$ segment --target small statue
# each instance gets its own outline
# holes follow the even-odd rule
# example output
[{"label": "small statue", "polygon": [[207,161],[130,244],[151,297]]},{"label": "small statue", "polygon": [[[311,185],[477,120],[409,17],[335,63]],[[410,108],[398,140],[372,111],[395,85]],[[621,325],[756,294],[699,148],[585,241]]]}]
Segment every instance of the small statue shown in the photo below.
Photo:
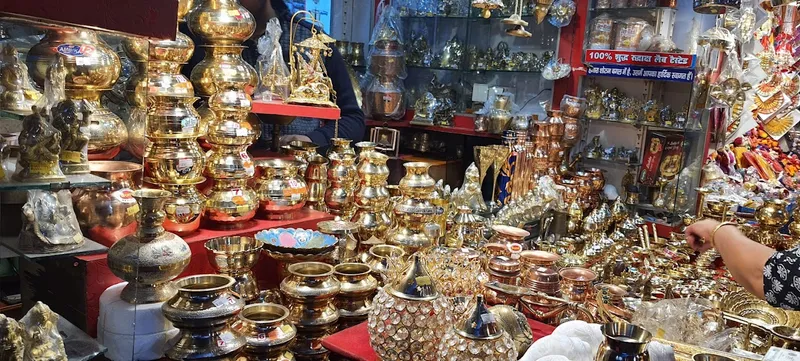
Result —
[{"label": "small statue", "polygon": [[7,43],[3,48],[0,57],[0,64],[4,64],[0,68],[0,87],[3,91],[0,95],[0,109],[18,112],[30,112],[31,108],[42,95],[29,85],[27,66],[19,60],[16,49],[11,44]]},{"label": "small statue", "polygon": [[660,120],[662,125],[666,127],[672,127],[674,126],[675,118],[675,113],[668,104],[660,111]]},{"label": "small statue", "polygon": [[620,110],[622,117],[621,121],[628,123],[638,123],[642,116],[642,103],[638,99],[630,98],[625,98],[621,100]]},{"label": "small statue", "polygon": [[24,350],[24,338],[26,335],[24,327],[15,320],[0,313],[0,361],[18,361],[23,360]]},{"label": "small statue", "polygon": [[410,47],[407,51],[407,62],[412,65],[427,67],[431,66],[432,56],[431,48],[424,35],[420,35],[417,37],[412,36],[412,40],[410,43]]},{"label": "small statue", "polygon": [[586,158],[593,159],[597,159],[601,157],[602,151],[602,146],[600,143],[600,137],[595,135],[592,139],[591,143],[587,145],[586,150]]},{"label": "small statue", "polygon": [[610,120],[618,120],[620,116],[619,108],[621,103],[621,94],[617,88],[613,88],[604,90],[602,94],[602,101],[604,105],[604,112],[603,117]]},{"label": "small statue", "polygon": [[452,69],[458,69],[460,66],[464,52],[463,44],[458,40],[457,36],[455,36],[447,41],[438,60],[439,67],[443,68]]},{"label": "small statue", "polygon": [[613,160],[616,158],[617,152],[617,148],[613,146],[604,149],[602,153],[601,159],[606,160]]},{"label": "small statue", "polygon": [[65,178],[59,167],[59,157],[61,149],[61,133],[50,124],[48,116],[44,109],[40,109],[32,107],[33,113],[23,118],[22,130],[19,137],[20,156],[17,160],[17,166],[13,179],[18,181],[39,180],[64,180]]},{"label": "small statue", "polygon": [[454,194],[451,201],[453,203],[451,207],[456,209],[460,206],[466,206],[472,209],[473,214],[483,214],[487,212],[486,202],[483,200],[483,196],[481,192],[481,186],[479,176],[479,171],[474,162],[465,170],[464,182],[458,193],[458,197]]},{"label": "small statue", "polygon": [[645,121],[650,124],[657,124],[659,121],[659,110],[658,103],[654,100],[649,100],[644,104]]},{"label": "small statue", "polygon": [[590,86],[584,93],[588,103],[585,115],[588,119],[594,120],[599,119],[603,116],[604,109],[603,108],[603,103],[601,97],[601,90],[596,86]]},{"label": "small statue", "polygon": [[52,311],[48,306],[41,302],[37,302],[19,322],[25,325],[26,331],[24,361],[68,361],[63,340],[58,331],[57,326],[59,315]]},{"label": "small statue", "polygon": [[61,150],[60,157],[62,170],[67,174],[88,173],[89,171],[87,150],[90,137],[88,130],[91,111],[85,106],[81,106],[72,99],[67,99],[60,102],[52,108],[53,120],[53,126],[58,129],[61,135]]},{"label": "small statue", "polygon": [[85,243],[81,232],[80,227],[73,209],[71,195],[68,189],[57,192],[41,190],[30,190],[28,194],[28,200],[22,208],[22,222],[23,226],[19,236],[20,240],[20,248],[27,252],[38,253],[50,253],[67,251],[81,247]]},{"label": "small statue", "polygon": [[439,107],[439,101],[428,91],[423,94],[414,104],[415,113],[412,122],[413,124],[424,125],[433,125],[435,115],[436,111]]}]

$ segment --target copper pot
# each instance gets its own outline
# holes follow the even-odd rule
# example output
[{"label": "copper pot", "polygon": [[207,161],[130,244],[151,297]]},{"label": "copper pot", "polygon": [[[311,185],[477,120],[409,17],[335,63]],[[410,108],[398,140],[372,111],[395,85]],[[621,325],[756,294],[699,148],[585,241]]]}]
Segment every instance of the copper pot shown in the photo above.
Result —
[{"label": "copper pot", "polygon": [[404,103],[404,99],[401,87],[393,81],[384,82],[377,78],[373,84],[366,90],[366,104],[365,106],[366,112],[372,119],[381,120],[399,120],[405,115],[406,107]]},{"label": "copper pot", "polygon": [[559,274],[561,277],[561,292],[564,297],[576,302],[583,302],[592,295],[593,291],[592,283],[597,277],[595,273],[589,269],[576,267],[560,269]]},{"label": "copper pot", "polygon": [[598,168],[589,168],[585,171],[590,174],[590,180],[592,187],[593,191],[597,192],[601,192],[605,185],[605,180],[603,170]]},{"label": "copper pot", "polygon": [[520,260],[522,264],[523,270],[528,270],[532,269],[536,267],[554,267],[558,261],[561,257],[553,253],[548,252],[539,250],[525,250],[520,253]]},{"label": "copper pot", "polygon": [[523,285],[535,291],[541,292],[551,296],[556,296],[560,294],[560,278],[559,273],[555,270],[554,266],[536,266],[528,270],[524,277]]},{"label": "copper pot", "polygon": [[133,196],[133,190],[140,188],[136,178],[141,175],[142,166],[136,163],[116,161],[89,161],[89,167],[92,174],[109,180],[111,184],[107,187],[77,188],[72,191],[72,195],[75,212],[82,229],[89,238],[113,243],[125,236],[133,233],[136,229],[135,222],[139,207]]},{"label": "copper pot", "polygon": [[530,233],[520,228],[503,225],[496,225],[491,227],[495,234],[488,241],[492,243],[505,244],[514,243],[522,245],[526,237],[530,236]]}]

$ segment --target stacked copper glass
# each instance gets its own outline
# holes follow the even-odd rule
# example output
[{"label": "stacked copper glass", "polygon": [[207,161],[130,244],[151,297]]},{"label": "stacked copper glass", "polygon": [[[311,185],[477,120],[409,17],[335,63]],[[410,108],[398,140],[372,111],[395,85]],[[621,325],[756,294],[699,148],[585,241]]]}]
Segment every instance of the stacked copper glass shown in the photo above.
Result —
[{"label": "stacked copper glass", "polygon": [[202,39],[205,58],[192,70],[191,79],[200,97],[207,97],[207,104],[214,116],[208,119],[206,139],[212,148],[207,154],[205,175],[213,180],[214,186],[207,192],[206,216],[209,221],[220,226],[236,225],[253,218],[258,206],[258,197],[247,181],[255,174],[254,165],[246,149],[260,134],[259,122],[249,117],[251,107],[251,95],[257,84],[256,70],[241,58],[242,42],[251,37],[255,29],[255,18],[235,0],[203,0],[188,14],[187,21],[192,33]]},{"label": "stacked copper glass", "polygon": [[[167,217],[164,223],[164,228],[181,236],[198,230],[206,199],[197,191],[195,185],[203,182],[202,172],[205,162],[205,157],[196,139],[201,135],[200,116],[193,106],[195,101],[193,84],[180,72],[183,64],[189,61],[194,51],[194,42],[186,35],[177,31],[175,40],[150,41],[138,38],[128,38],[123,43],[125,51],[129,58],[137,64],[138,72],[128,85],[126,97],[132,108],[129,124],[130,138],[126,149],[133,155],[144,159],[144,181],[173,193],[164,206]],[[181,1],[177,20],[182,21],[191,6],[191,1]]]}]

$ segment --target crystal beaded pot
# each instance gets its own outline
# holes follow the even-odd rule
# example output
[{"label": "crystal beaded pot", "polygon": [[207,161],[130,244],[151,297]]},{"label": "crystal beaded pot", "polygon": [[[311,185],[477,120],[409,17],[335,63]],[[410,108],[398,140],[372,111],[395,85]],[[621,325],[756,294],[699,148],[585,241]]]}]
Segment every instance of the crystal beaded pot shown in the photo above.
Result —
[{"label": "crystal beaded pot", "polygon": [[386,232],[392,225],[392,220],[390,214],[386,212],[385,205],[390,196],[386,187],[390,169],[386,165],[389,156],[373,151],[362,152],[359,156],[361,160],[357,169],[359,178],[358,184],[355,194],[355,202],[357,209],[351,221],[360,224],[359,237],[360,241],[364,242],[373,237],[384,240]]},{"label": "crystal beaded pot", "polygon": [[280,285],[281,292],[288,301],[288,307],[290,311],[289,320],[297,327],[298,335],[295,343],[291,348],[294,354],[300,359],[326,359],[329,351],[322,346],[322,339],[332,333],[335,329],[339,316],[334,300],[340,289],[340,282],[333,276],[334,270],[333,266],[323,263],[315,262],[301,262],[289,266],[288,271],[290,275],[283,280]]},{"label": "crystal beaded pot", "polygon": [[409,162],[404,164],[406,174],[399,184],[402,197],[394,207],[395,226],[387,232],[386,243],[403,248],[408,254],[412,254],[416,251],[432,247],[442,231],[435,221],[437,209],[430,201],[435,187],[435,182],[428,172],[430,164],[423,162]]},{"label": "crystal beaded pot", "polygon": [[250,237],[233,236],[211,239],[205,243],[206,252],[209,262],[216,272],[230,276],[234,278],[236,282],[230,289],[246,301],[251,301],[257,298],[259,292],[256,278],[252,271],[252,269],[259,260],[261,253],[262,242]]},{"label": "crystal beaded pot", "polygon": [[297,330],[288,319],[289,310],[283,306],[271,303],[258,303],[245,306],[238,316],[238,320],[231,327],[246,338],[246,344],[236,361],[295,361],[294,355],[288,350],[297,335]]},{"label": "crystal beaded pot", "polygon": [[165,203],[164,210],[166,214],[166,218],[164,222],[164,228],[168,231],[180,235],[185,235],[190,234],[199,228],[205,205],[206,197],[198,191],[195,184],[175,184],[163,183],[158,186],[172,194]]},{"label": "crystal beaded pot", "polygon": [[260,176],[254,180],[254,187],[259,199],[259,210],[264,213],[267,219],[292,219],[303,208],[308,197],[308,189],[304,180],[297,173],[298,162],[291,160],[270,159],[256,161],[255,165],[260,171]]},{"label": "crystal beaded pot", "polygon": [[441,341],[442,331],[451,326],[455,320],[450,309],[450,303],[438,293],[432,280],[419,257],[414,255],[409,267],[403,278],[380,289],[374,300],[373,309],[368,318],[368,328],[371,346],[381,360],[437,360],[436,349]]},{"label": "crystal beaded pot", "polygon": [[166,356],[174,360],[192,360],[205,359],[228,356],[242,348],[246,343],[245,337],[231,328],[231,323],[244,306],[245,302],[232,293],[231,288],[236,281],[227,275],[195,275],[179,279],[174,283],[178,290],[177,294],[162,305],[164,315],[180,332],[177,338],[177,342],[166,352]]},{"label": "crystal beaded pot", "polygon": [[171,193],[161,190],[144,189],[135,191],[133,195],[140,207],[137,232],[118,241],[108,249],[108,267],[118,277],[129,282],[122,291],[120,298],[130,303],[139,304],[165,301],[175,294],[175,288],[169,281],[178,276],[188,264],[191,258],[191,252],[187,243],[176,235],[165,231],[162,225],[165,217],[162,206]]},{"label": "crystal beaded pot", "polygon": [[134,233],[136,216],[139,210],[139,206],[133,196],[133,191],[138,188],[137,181],[137,174],[141,174],[142,166],[136,163],[116,161],[89,161],[90,173],[109,180],[111,184],[107,187],[99,187],[76,189],[72,191],[73,204],[77,218],[82,229],[89,238],[96,239],[102,239],[114,242],[125,236]]},{"label": "crystal beaded pot", "polygon": [[465,319],[448,329],[438,346],[437,355],[439,360],[458,360],[477,359],[489,361],[517,361],[518,354],[511,336],[503,330],[493,314],[486,308],[482,295],[478,295],[474,306]]},{"label": "crystal beaded pot", "polygon": [[371,274],[371,266],[361,263],[343,263],[338,265],[334,269],[334,274],[340,283],[340,290],[335,299],[335,303],[339,313],[339,322],[338,326],[339,330],[351,327],[367,320],[368,315],[372,309],[372,300],[378,288],[378,282]]}]

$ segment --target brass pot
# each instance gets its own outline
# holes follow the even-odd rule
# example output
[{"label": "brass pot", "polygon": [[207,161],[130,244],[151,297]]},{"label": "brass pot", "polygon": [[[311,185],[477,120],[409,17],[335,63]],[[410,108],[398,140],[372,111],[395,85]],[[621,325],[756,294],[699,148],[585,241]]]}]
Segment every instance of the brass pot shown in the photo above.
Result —
[{"label": "brass pot", "polygon": [[243,146],[252,144],[260,135],[261,126],[256,116],[251,117],[245,112],[219,112],[215,115],[213,111],[209,111],[215,116],[207,123],[205,134],[208,142],[217,145],[239,145]]},{"label": "brass pot", "polygon": [[477,248],[479,244],[484,240],[483,235],[483,230],[485,219],[472,213],[472,209],[468,206],[459,206],[457,210],[458,212],[453,218],[453,223],[451,229],[449,229],[446,235],[446,247],[457,248],[466,247]]},{"label": "brass pot", "polygon": [[292,219],[303,207],[308,197],[308,189],[304,180],[297,173],[298,162],[289,160],[272,159],[256,161],[256,166],[260,171],[260,175],[255,181],[254,187],[259,197],[259,210],[265,214],[268,219]]},{"label": "brass pot", "polygon": [[340,284],[340,290],[335,299],[335,303],[339,313],[339,328],[340,330],[354,326],[366,320],[372,308],[372,299],[377,291],[378,286],[378,282],[371,274],[371,267],[362,263],[344,263],[337,265],[334,269],[334,273]]},{"label": "brass pot", "polygon": [[[213,123],[217,118],[216,114],[208,107],[208,101],[202,101],[200,106],[197,107],[198,114],[200,115],[200,122],[198,126],[199,128],[200,137],[205,137],[208,132],[209,124]],[[255,129],[260,129],[260,127],[256,127]]]},{"label": "brass pot", "polygon": [[179,0],[178,5],[178,21],[181,22],[185,22],[185,18],[188,13],[192,10],[195,5],[195,0]]},{"label": "brass pot", "polygon": [[238,45],[251,37],[255,31],[256,21],[252,14],[235,0],[199,0],[198,4],[188,13],[186,18],[190,31],[196,36],[203,40],[204,44],[215,45]]},{"label": "brass pot", "polygon": [[148,75],[147,72],[148,67],[146,61],[134,61],[135,70],[128,81],[125,86],[125,97],[128,104],[133,107],[140,107],[147,108]]},{"label": "brass pot", "polygon": [[650,333],[641,327],[622,322],[611,322],[603,325],[601,329],[605,338],[599,349],[595,358],[596,361],[649,361],[649,356],[647,346],[652,336]]},{"label": "brass pot", "polygon": [[221,224],[235,225],[253,218],[258,207],[258,196],[247,184],[247,179],[215,179],[214,185],[207,194],[206,209],[206,217],[209,221]]},{"label": "brass pot", "polygon": [[216,93],[217,86],[222,87],[226,87],[231,86],[239,89],[243,89],[250,95],[258,84],[258,78],[255,69],[241,58],[242,46],[222,46],[208,47],[204,46],[205,54],[205,58],[192,69],[190,78],[195,87],[196,95],[205,96],[210,96]]},{"label": "brass pot", "polygon": [[161,190],[143,189],[135,191],[133,195],[140,207],[137,219],[139,226],[136,233],[128,236],[113,244],[108,251],[108,267],[116,276],[129,282],[120,295],[121,299],[134,304],[141,304],[165,301],[175,295],[176,290],[170,281],[179,275],[189,263],[191,254],[188,244],[182,239],[174,234],[165,231],[162,224],[166,215],[163,211],[164,203],[171,193]]},{"label": "brass pot", "polygon": [[145,107],[135,107],[130,110],[130,115],[127,126],[127,130],[129,135],[125,148],[131,155],[140,160],[142,159],[148,142],[147,138],[143,135],[145,134],[147,111]]},{"label": "brass pot", "polygon": [[196,184],[202,177],[205,164],[205,157],[198,143],[192,139],[156,139],[146,147],[144,158],[144,173],[145,181],[156,184],[164,183],[185,184]]},{"label": "brass pot", "polygon": [[77,188],[72,191],[73,202],[76,216],[83,231],[89,238],[97,240],[105,240],[109,242],[115,242],[121,238],[135,232],[135,222],[139,207],[133,196],[133,190],[140,188],[136,180],[143,167],[136,163],[116,161],[89,161],[89,167],[92,174],[109,180],[111,184],[107,187]]},{"label": "brass pot", "polygon": [[288,319],[289,311],[286,307],[272,303],[258,303],[245,306],[238,316],[238,320],[231,327],[246,338],[246,344],[236,361],[294,361],[295,359],[289,348],[297,334],[297,330]]},{"label": "brass pot", "polygon": [[186,98],[160,97],[151,97],[152,103],[147,112],[147,137],[151,139],[159,138],[174,139],[195,139],[200,135],[199,130],[200,115],[192,105],[197,98]]},{"label": "brass pot", "polygon": [[330,165],[327,170],[329,186],[326,190],[324,198],[325,204],[331,214],[348,218],[352,215],[354,208],[354,190],[356,174],[354,165],[355,159],[355,154],[343,153],[329,153]]},{"label": "brass pot", "polygon": [[328,162],[326,158],[316,154],[308,159],[308,163],[304,177],[308,190],[308,198],[306,203],[306,207],[320,211],[327,211],[324,199],[328,184],[327,174]]},{"label": "brass pot", "polygon": [[206,168],[205,175],[216,180],[221,179],[246,179],[252,177],[255,173],[255,168],[253,162],[246,150],[247,145],[235,146],[216,145],[206,153]]},{"label": "brass pot", "polygon": [[357,256],[357,251],[359,250],[360,244],[356,237],[359,232],[360,227],[357,223],[340,220],[331,220],[316,223],[319,232],[336,238],[337,244],[337,254],[335,258],[338,262],[354,262]]},{"label": "brass pot", "polygon": [[391,275],[390,272],[393,269],[402,269],[401,265],[406,254],[406,253],[402,248],[395,246],[383,244],[379,244],[371,247],[367,253],[362,254],[361,259],[362,262],[368,264],[372,269],[373,274],[382,286]]},{"label": "brass pot", "polygon": [[334,154],[340,155],[340,156],[344,154],[351,155],[355,157],[356,155],[355,151],[350,145],[352,141],[348,139],[342,138],[330,138],[331,145],[326,155],[330,158]]},{"label": "brass pot", "polygon": [[90,138],[88,146],[88,154],[104,153],[119,147],[127,141],[128,135],[126,126],[118,116],[103,106],[100,100],[101,93],[96,91],[68,90],[66,92],[67,97],[76,101],[80,99],[85,100],[90,106],[92,110],[89,116],[89,128]]},{"label": "brass pot", "polygon": [[333,301],[340,290],[340,282],[333,276],[334,270],[333,266],[324,263],[314,262],[301,262],[289,266],[288,271],[290,275],[283,280],[280,285],[281,292],[288,301],[290,313],[289,320],[297,326],[298,333],[297,342],[292,346],[292,350],[300,359],[315,358],[325,358],[330,352],[322,346],[322,339],[333,332],[340,315]]},{"label": "brass pot", "polygon": [[100,39],[94,31],[83,29],[64,27],[56,30],[48,30],[43,38],[28,51],[26,61],[32,80],[43,89],[48,68],[59,54],[63,58],[66,70],[65,89],[108,90],[113,86],[119,76],[121,68],[121,63],[117,54]]},{"label": "brass pot", "polygon": [[391,196],[386,186],[390,171],[386,165],[389,156],[373,151],[361,152],[361,161],[357,169],[359,180],[354,199],[357,209],[352,220],[360,225],[359,240],[364,242],[373,237],[384,239],[386,231],[392,226],[392,220],[385,206]]},{"label": "brass pot", "polygon": [[217,83],[217,91],[209,97],[209,108],[218,112],[222,110],[237,112],[249,112],[252,108],[252,100],[251,96],[244,92],[243,88],[235,87],[231,85],[223,86]]},{"label": "brass pot", "polygon": [[767,199],[762,206],[757,209],[755,213],[755,216],[761,226],[774,227],[782,227],[788,220],[789,216],[786,210],[786,203],[780,199]]},{"label": "brass pot", "polygon": [[180,73],[182,64],[179,63],[151,61],[147,63],[148,73],[148,86],[145,90],[138,86],[135,91],[145,91],[145,93],[140,94],[139,97],[151,97],[156,96],[185,98],[194,96],[194,88],[192,83],[187,77]]},{"label": "brass pot", "polygon": [[411,254],[419,250],[430,248],[439,237],[442,231],[435,220],[437,209],[430,200],[433,194],[435,182],[428,174],[430,163],[420,162],[410,162],[404,164],[406,175],[401,180],[399,185],[402,197],[393,208],[395,224],[387,233],[386,243],[403,248],[405,252]]},{"label": "brass pot", "polygon": [[137,62],[154,61],[164,61],[182,64],[188,63],[191,58],[194,51],[194,43],[189,36],[177,31],[175,40],[166,39],[164,40],[148,40],[144,38],[136,37],[127,37],[123,38],[122,43],[123,49],[131,61]]},{"label": "brass pot", "polygon": [[572,301],[579,302],[586,301],[593,293],[592,283],[597,277],[595,273],[589,269],[576,267],[572,267],[568,268],[564,268],[559,271],[559,275],[561,276],[561,292],[564,297]]},{"label": "brass pot", "polygon": [[163,314],[174,326],[180,330],[176,343],[166,352],[166,356],[174,360],[186,360],[207,359],[231,355],[247,344],[244,336],[230,327],[234,317],[245,307],[245,302],[234,294],[231,289],[235,282],[230,276],[222,275],[194,275],[175,280],[175,286],[178,290],[177,294],[162,305]]},{"label": "brass pot", "polygon": [[237,294],[246,301],[251,301],[257,298],[259,294],[257,281],[252,269],[260,258],[263,242],[250,237],[232,236],[211,239],[205,243],[206,252],[209,262],[217,273],[225,274],[234,278],[237,282],[230,288]]},{"label": "brass pot", "polygon": [[196,184],[173,184],[163,183],[158,186],[172,194],[165,203],[164,210],[166,213],[166,218],[164,222],[164,227],[167,231],[175,233],[179,235],[186,235],[195,231],[199,228],[205,205],[206,199],[196,188]]}]

